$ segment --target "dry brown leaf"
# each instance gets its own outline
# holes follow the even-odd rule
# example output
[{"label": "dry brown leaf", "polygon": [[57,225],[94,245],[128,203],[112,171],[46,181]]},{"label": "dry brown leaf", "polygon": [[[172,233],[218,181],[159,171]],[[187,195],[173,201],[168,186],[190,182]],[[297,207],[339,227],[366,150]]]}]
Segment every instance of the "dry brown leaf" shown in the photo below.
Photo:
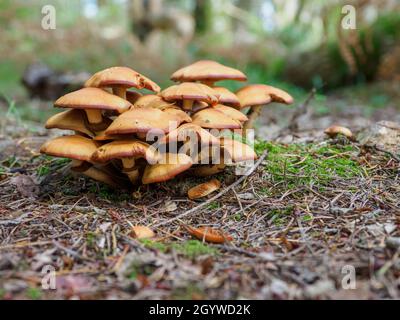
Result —
[{"label": "dry brown leaf", "polygon": [[233,239],[231,236],[227,235],[220,231],[209,227],[204,227],[194,228],[187,226],[186,228],[190,234],[200,240],[203,240],[207,242],[214,243],[223,243],[226,241],[232,241]]},{"label": "dry brown leaf", "polygon": [[216,179],[212,179],[212,180],[206,182],[198,185],[192,188],[188,191],[188,196],[191,200],[196,199],[204,197],[217,190],[221,187],[221,185],[220,181]]},{"label": "dry brown leaf", "polygon": [[137,225],[138,226],[133,226],[132,229],[131,236],[137,239],[147,239],[152,238],[156,235],[155,234],[150,228],[145,226]]}]

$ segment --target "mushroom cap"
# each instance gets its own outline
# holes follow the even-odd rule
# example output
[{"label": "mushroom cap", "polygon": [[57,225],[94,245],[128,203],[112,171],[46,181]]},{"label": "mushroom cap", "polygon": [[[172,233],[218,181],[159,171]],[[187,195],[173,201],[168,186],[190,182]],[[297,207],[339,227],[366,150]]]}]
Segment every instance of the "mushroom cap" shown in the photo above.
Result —
[{"label": "mushroom cap", "polygon": [[170,80],[182,82],[187,81],[211,81],[215,82],[221,80],[226,80],[247,81],[247,76],[240,71],[236,69],[229,67],[223,65],[217,62],[209,60],[200,60],[188,66],[182,68],[173,73]]},{"label": "mushroom cap", "polygon": [[198,125],[192,123],[188,123],[180,126],[176,129],[172,131],[167,135],[162,138],[161,142],[169,142],[184,141],[193,134],[196,134],[199,142],[205,145],[219,145],[220,143],[219,139]]},{"label": "mushroom cap", "polygon": [[192,159],[188,156],[184,154],[174,154],[168,153],[164,154],[166,163],[160,163],[153,165],[147,165],[144,171],[142,179],[143,184],[157,183],[169,180],[173,178],[180,173],[185,171],[192,166]]},{"label": "mushroom cap", "polygon": [[89,136],[94,136],[94,133],[92,132],[86,127],[85,122],[86,116],[84,111],[77,109],[72,109],[70,110],[64,111],[54,115],[47,120],[45,126],[46,129],[51,129],[56,128],[66,130],[71,130],[79,132],[85,134]]},{"label": "mushroom cap", "polygon": [[220,104],[217,105],[213,107],[213,108],[235,120],[240,121],[238,122],[243,122],[248,120],[248,117],[244,114],[238,110],[234,108]]},{"label": "mushroom cap", "polygon": [[249,85],[242,88],[237,91],[236,94],[239,99],[242,108],[253,106],[265,105],[271,102],[276,102],[280,103],[289,104],[293,103],[293,99],[291,95],[284,91],[280,89],[271,86],[260,84],[252,84],[254,85]]},{"label": "mushroom cap", "polygon": [[134,107],[147,107],[160,109],[162,110],[169,107],[174,106],[174,103],[164,101],[160,96],[150,94],[152,95],[144,95],[137,100],[134,105]]},{"label": "mushroom cap", "polygon": [[117,140],[119,141],[114,141],[101,146],[93,153],[92,158],[93,161],[103,163],[107,162],[113,159],[131,158],[134,157],[141,158],[145,158],[148,162],[155,163],[158,159],[157,155],[154,149],[148,144],[144,142],[137,140]]},{"label": "mushroom cap", "polygon": [[335,137],[339,134],[341,134],[347,137],[348,138],[352,138],[353,136],[353,134],[351,130],[345,127],[336,125],[333,125],[326,129],[324,132],[326,134],[330,137]]},{"label": "mushroom cap", "polygon": [[213,108],[208,108],[199,111],[192,116],[192,123],[201,126],[202,128],[217,129],[240,129],[241,125],[239,121],[235,120],[221,112]]},{"label": "mushroom cap", "polygon": [[134,133],[146,133],[153,129],[157,129],[166,133],[170,131],[170,126],[175,122],[177,126],[183,121],[181,116],[168,112],[164,112],[158,109],[143,107],[136,107],[138,108],[133,108],[117,117],[104,133],[107,135],[129,134]]},{"label": "mushroom cap", "polygon": [[226,88],[224,87],[213,87],[214,91],[215,91],[220,95],[219,99],[219,103],[226,105],[228,105],[236,108],[240,108],[240,102],[238,97],[232,92]]},{"label": "mushroom cap", "polygon": [[98,145],[96,142],[88,138],[78,135],[72,135],[70,136],[65,136],[57,137],[46,142],[41,146],[40,151],[42,153],[53,156],[58,157],[73,159],[82,161],[86,161],[90,162],[93,154],[97,149]]},{"label": "mushroom cap", "polygon": [[249,146],[248,145],[232,139],[224,137],[220,137],[222,147],[228,154],[233,162],[238,162],[257,159],[257,156],[254,150]]},{"label": "mushroom cap", "polygon": [[104,90],[97,88],[82,88],[82,89],[69,93],[63,96],[56,100],[57,101],[53,104],[57,107],[79,109],[88,109],[109,110],[116,111],[122,113],[128,110],[131,105],[131,103],[119,97],[109,93]]},{"label": "mushroom cap", "polygon": [[180,84],[172,86],[162,91],[160,94],[164,100],[168,101],[191,100],[198,101],[202,101],[212,105],[214,105],[218,103],[219,94],[209,87],[203,84],[199,83],[184,82]]},{"label": "mushroom cap", "polygon": [[179,122],[179,123],[188,122],[188,123],[192,121],[191,117],[185,112],[179,108],[175,107],[164,108],[163,112],[177,118]]},{"label": "mushroom cap", "polygon": [[160,87],[156,83],[132,69],[127,67],[113,67],[102,70],[96,73],[85,82],[85,87],[122,87],[129,88],[133,87],[139,89],[145,88],[152,91],[156,92],[160,92]]},{"label": "mushroom cap", "polygon": [[211,179],[211,180],[193,187],[188,191],[188,196],[191,200],[196,199],[204,197],[217,190],[220,189],[221,185],[220,181],[216,179]]}]

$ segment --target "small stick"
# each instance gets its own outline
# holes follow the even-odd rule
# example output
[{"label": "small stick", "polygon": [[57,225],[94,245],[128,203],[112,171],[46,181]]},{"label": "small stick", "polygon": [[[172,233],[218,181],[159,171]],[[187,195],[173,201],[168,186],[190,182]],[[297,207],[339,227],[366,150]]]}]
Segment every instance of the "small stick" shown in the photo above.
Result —
[{"label": "small stick", "polygon": [[257,161],[243,176],[213,197],[199,205],[177,216],[163,222],[153,225],[153,227],[159,227],[166,224],[170,223],[192,214],[219,198],[226,193],[241,183],[256,170],[257,167],[263,162],[266,157],[268,153],[267,149],[260,157]]}]

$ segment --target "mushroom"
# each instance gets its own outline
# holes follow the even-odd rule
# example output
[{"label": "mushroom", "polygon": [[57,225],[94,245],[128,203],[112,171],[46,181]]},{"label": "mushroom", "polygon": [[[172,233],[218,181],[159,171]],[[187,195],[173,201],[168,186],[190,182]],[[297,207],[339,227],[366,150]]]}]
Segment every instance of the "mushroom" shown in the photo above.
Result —
[{"label": "mushroom", "polygon": [[202,128],[217,129],[240,129],[242,126],[240,122],[231,118],[231,117],[219,111],[214,108],[209,108],[198,111],[192,117],[192,123],[201,126]]},{"label": "mushroom", "polygon": [[149,94],[151,95],[145,95],[141,97],[137,100],[133,106],[136,107],[147,107],[160,109],[162,110],[166,108],[173,107],[175,103],[168,102],[164,100],[163,99],[163,98],[157,95]]},{"label": "mushroom", "polygon": [[336,136],[340,134],[348,138],[349,139],[353,139],[353,134],[351,130],[345,127],[336,125],[333,125],[326,129],[324,132],[326,134],[331,138],[335,138]]},{"label": "mushroom", "polygon": [[143,95],[141,93],[133,91],[126,91],[126,100],[129,101],[133,106]]},{"label": "mushroom", "polygon": [[161,141],[162,143],[182,141],[180,142],[187,142],[188,138],[190,138],[194,133],[197,137],[199,142],[204,145],[214,145],[219,144],[219,139],[217,138],[201,127],[199,125],[191,123],[187,123],[180,126],[176,129],[167,134]]},{"label": "mushroom", "polygon": [[104,163],[108,162],[114,159],[121,159],[123,167],[123,172],[128,176],[132,183],[136,183],[139,177],[139,168],[136,163],[136,159],[143,158],[150,163],[156,163],[158,159],[157,153],[155,151],[151,146],[144,142],[136,140],[121,140],[117,141],[114,141],[101,146],[94,152],[91,159],[95,162]]},{"label": "mushroom", "polygon": [[258,159],[256,154],[252,148],[246,144],[243,143],[236,140],[225,137],[220,138],[222,149],[228,153],[224,155],[225,160],[227,155],[228,155],[230,160],[234,162],[238,162],[252,160]]},{"label": "mushroom", "polygon": [[94,152],[97,150],[98,144],[92,140],[79,135],[73,135],[69,136],[65,136],[57,137],[44,143],[40,148],[40,152],[52,156],[72,159],[72,165],[71,169],[76,172],[80,172],[91,178],[109,185],[113,187],[117,187],[117,185],[114,181],[113,178],[101,170],[93,166],[91,162],[91,158]]},{"label": "mushroom", "polygon": [[238,110],[228,106],[226,106],[222,104],[219,104],[215,106],[212,108],[230,117],[231,118],[240,122],[244,122],[248,120],[248,117],[244,114]]},{"label": "mushroom", "polygon": [[141,107],[135,107],[117,117],[109,127],[105,131],[105,135],[111,135],[140,134],[145,134],[151,130],[157,130],[166,133],[170,131],[170,127],[174,122],[177,126],[182,122],[190,120],[185,116],[185,120],[183,117],[172,112],[165,112],[155,108]]},{"label": "mushroom", "polygon": [[102,112],[104,110],[115,111],[119,113],[122,113],[128,110],[131,104],[127,101],[98,88],[85,88],[69,93],[57,99],[54,106],[64,108],[81,109],[85,110],[87,117],[89,130],[97,132],[105,129],[108,127],[109,123],[103,115]]},{"label": "mushroom", "polygon": [[217,62],[209,60],[202,60],[194,63],[178,70],[171,75],[171,80],[179,82],[186,82],[199,81],[212,87],[215,82],[222,80],[227,80],[246,81],[247,77],[240,71],[230,67],[225,66]]},{"label": "mushroom", "polygon": [[289,104],[293,103],[293,98],[286,92],[280,89],[271,86],[260,84],[255,84],[253,85],[249,85],[242,88],[237,91],[236,94],[240,101],[241,108],[251,107],[247,117],[250,118],[246,122],[243,127],[245,130],[253,127],[254,122],[261,112],[261,107],[272,102],[276,102],[280,103]]},{"label": "mushroom", "polygon": [[144,88],[156,92],[160,92],[160,87],[154,82],[146,77],[135,71],[127,67],[111,67],[96,73],[90,78],[85,82],[85,87],[94,87],[101,88],[108,87],[112,88],[114,94],[126,100],[126,93],[127,89],[133,87],[137,89],[142,89]]},{"label": "mushroom", "polygon": [[87,122],[85,112],[81,110],[77,109],[71,109],[54,115],[48,119],[45,125],[45,129],[51,129],[55,128],[67,130],[72,130],[76,132],[82,133],[88,136],[92,137],[95,135],[92,131],[87,128],[86,124]]},{"label": "mushroom", "polygon": [[219,103],[239,109],[240,107],[240,102],[238,98],[234,93],[223,87],[213,87],[214,90],[220,95],[219,99]]},{"label": "mushroom", "polygon": [[211,88],[203,84],[186,82],[176,85],[172,86],[162,91],[160,94],[163,99],[169,102],[175,102],[182,101],[182,108],[187,111],[191,111],[194,101],[200,101],[205,102],[211,105],[216,105],[218,102],[219,94],[217,93]]},{"label": "mushroom", "polygon": [[220,189],[221,185],[220,181],[216,179],[211,179],[211,180],[204,183],[198,185],[189,189],[188,194],[189,199],[193,199],[192,200],[201,198],[206,196],[219,189]]},{"label": "mushroom", "polygon": [[171,179],[180,173],[184,172],[192,166],[192,160],[189,156],[180,153],[176,154],[166,153],[163,158],[163,161],[159,161],[159,163],[152,165],[147,165],[144,172],[142,179],[142,184],[148,184],[166,181]]},{"label": "mushroom", "polygon": [[205,164],[199,165],[195,167],[191,170],[192,175],[200,177],[204,177],[214,175],[223,172],[226,166],[224,158],[224,151],[221,147],[216,151],[219,151],[219,158],[215,158],[218,154],[215,152],[209,155],[209,159],[208,160],[209,164]]}]

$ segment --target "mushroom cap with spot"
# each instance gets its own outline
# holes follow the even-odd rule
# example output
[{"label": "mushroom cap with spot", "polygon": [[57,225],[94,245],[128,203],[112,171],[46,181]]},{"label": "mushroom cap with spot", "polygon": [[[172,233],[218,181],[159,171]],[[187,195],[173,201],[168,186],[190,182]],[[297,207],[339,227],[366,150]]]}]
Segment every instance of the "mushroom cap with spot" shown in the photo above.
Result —
[{"label": "mushroom cap with spot", "polygon": [[103,145],[96,150],[92,156],[92,161],[97,162],[104,163],[114,159],[131,158],[145,158],[148,162],[155,163],[158,159],[156,151],[148,144],[144,142],[137,140],[117,140]]},{"label": "mushroom cap with spot", "polygon": [[218,104],[219,94],[209,87],[203,84],[199,83],[184,82],[180,84],[172,86],[162,91],[160,94],[163,99],[167,101],[181,101],[185,100],[202,101],[212,105]]},{"label": "mushroom cap with spot", "polygon": [[56,100],[57,101],[53,104],[57,107],[79,109],[87,109],[106,110],[115,111],[119,113],[122,113],[126,111],[131,107],[131,103],[119,97],[109,93],[104,90],[97,88],[84,88],[79,90],[69,93],[63,96]]},{"label": "mushroom cap with spot", "polygon": [[177,175],[189,169],[192,165],[192,159],[188,156],[184,154],[174,154],[168,153],[163,155],[166,161],[153,165],[147,165],[144,172],[142,179],[142,184],[148,184],[161,182],[169,180],[173,178]]},{"label": "mushroom cap with spot", "polygon": [[45,126],[46,129],[51,129],[56,128],[66,130],[71,130],[79,132],[87,135],[88,136],[94,136],[94,133],[87,128],[85,124],[86,115],[84,111],[77,109],[71,109],[54,115],[47,120]]},{"label": "mushroom cap with spot", "polygon": [[237,108],[240,108],[240,103],[239,99],[235,94],[224,87],[213,87],[214,90],[220,95],[219,98],[219,103]]},{"label": "mushroom cap with spot", "polygon": [[219,145],[220,142],[219,139],[198,125],[192,123],[188,123],[180,126],[176,129],[172,131],[160,141],[165,143],[168,142],[184,141],[194,133],[197,137],[199,142],[204,145]]},{"label": "mushroom cap with spot", "polygon": [[164,100],[160,96],[150,94],[152,95],[144,95],[137,100],[133,106],[134,107],[147,107],[160,109],[162,110],[169,107],[174,106],[174,103],[168,102]]},{"label": "mushroom cap with spot", "polygon": [[66,158],[90,162],[93,154],[97,149],[99,145],[91,139],[78,135],[73,135],[69,136],[65,136],[57,137],[46,142],[40,147],[40,152],[52,156]]},{"label": "mushroom cap with spot", "polygon": [[85,82],[85,87],[96,87],[100,88],[105,87],[120,87],[129,88],[133,87],[138,89],[142,89],[144,88],[156,92],[160,92],[160,87],[153,81],[132,69],[127,67],[113,67],[102,70],[96,73],[90,78]]},{"label": "mushroom cap with spot", "polygon": [[146,133],[151,130],[154,129],[164,132],[169,132],[170,128],[173,124],[179,125],[183,121],[182,117],[172,113],[164,112],[158,109],[143,107],[136,107],[138,108],[133,108],[117,117],[104,133],[107,135],[113,135],[137,133]]},{"label": "mushroom cap with spot", "polygon": [[200,60],[188,66],[182,68],[173,73],[170,80],[182,82],[187,81],[210,81],[214,82],[222,80],[227,80],[246,81],[247,79],[246,75],[240,71],[236,69],[229,67],[223,65],[215,61],[207,60]]},{"label": "mushroom cap with spot", "polygon": [[219,111],[233,119],[239,121],[239,122],[243,122],[248,120],[248,117],[244,114],[238,110],[234,108],[220,104],[217,105],[212,108],[218,111]]},{"label": "mushroom cap with spot", "polygon": [[249,85],[242,88],[237,91],[236,94],[239,99],[242,108],[253,106],[265,105],[271,102],[276,102],[280,103],[289,104],[293,103],[293,99],[291,95],[284,91],[280,89],[271,86],[260,84],[252,84],[254,85]]},{"label": "mushroom cap with spot", "polygon": [[202,128],[217,129],[239,129],[242,127],[239,121],[235,120],[221,112],[213,108],[208,108],[199,111],[192,116],[192,123],[201,126]]},{"label": "mushroom cap with spot", "polygon": [[257,156],[253,149],[249,146],[248,145],[232,139],[224,137],[222,137],[221,139],[220,137],[222,147],[228,154],[229,158],[234,162],[239,162],[244,161],[253,160],[257,159]]}]

